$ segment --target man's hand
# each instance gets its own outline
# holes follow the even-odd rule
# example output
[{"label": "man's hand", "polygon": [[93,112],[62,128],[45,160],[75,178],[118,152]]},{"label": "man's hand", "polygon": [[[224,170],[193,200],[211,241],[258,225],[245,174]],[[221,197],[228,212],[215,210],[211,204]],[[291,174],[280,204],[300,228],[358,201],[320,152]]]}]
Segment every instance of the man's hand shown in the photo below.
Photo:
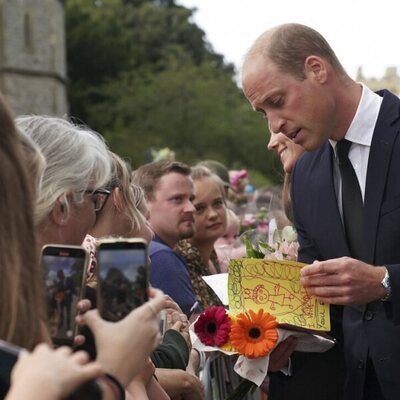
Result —
[{"label": "man's hand", "polygon": [[289,362],[289,358],[295,349],[298,341],[296,337],[291,336],[286,339],[280,343],[278,345],[271,353],[270,358],[268,369],[269,372],[277,372],[284,368],[288,366]]},{"label": "man's hand", "polygon": [[325,261],[316,261],[312,264],[301,268],[301,283],[305,288],[308,293],[314,296],[323,303],[344,305],[353,304],[365,304],[375,300],[382,299],[385,295],[385,290],[381,284],[383,278],[385,273],[385,267],[376,267],[355,259],[348,257],[344,257]]},{"label": "man's hand", "polygon": [[156,375],[160,384],[170,397],[171,399],[198,400],[204,400],[204,388],[199,378],[187,372],[177,369],[162,369],[156,368]]}]

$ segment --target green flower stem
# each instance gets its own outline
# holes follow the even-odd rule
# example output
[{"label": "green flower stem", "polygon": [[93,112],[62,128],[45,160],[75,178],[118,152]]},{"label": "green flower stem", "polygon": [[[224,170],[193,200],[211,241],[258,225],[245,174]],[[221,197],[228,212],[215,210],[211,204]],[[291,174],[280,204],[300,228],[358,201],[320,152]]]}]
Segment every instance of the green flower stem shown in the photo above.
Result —
[{"label": "green flower stem", "polygon": [[254,383],[246,379],[243,379],[240,383],[235,389],[229,396],[224,399],[227,400],[241,400],[250,392],[254,392],[254,391],[257,387],[258,386]]}]

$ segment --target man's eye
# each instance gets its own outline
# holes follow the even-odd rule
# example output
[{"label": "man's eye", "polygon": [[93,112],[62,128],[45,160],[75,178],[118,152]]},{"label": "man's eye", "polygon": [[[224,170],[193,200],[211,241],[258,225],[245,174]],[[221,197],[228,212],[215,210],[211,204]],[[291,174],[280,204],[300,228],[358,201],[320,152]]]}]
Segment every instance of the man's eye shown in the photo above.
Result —
[{"label": "man's eye", "polygon": [[262,118],[266,119],[267,117],[266,113],[262,110],[257,110],[257,112],[260,116],[261,115]]},{"label": "man's eye", "polygon": [[182,201],[182,197],[178,196],[177,197],[173,197],[171,200],[172,202],[177,203],[181,203]]},{"label": "man's eye", "polygon": [[282,105],[283,103],[283,101],[281,97],[276,97],[278,98],[272,98],[270,102],[274,107],[278,107]]}]

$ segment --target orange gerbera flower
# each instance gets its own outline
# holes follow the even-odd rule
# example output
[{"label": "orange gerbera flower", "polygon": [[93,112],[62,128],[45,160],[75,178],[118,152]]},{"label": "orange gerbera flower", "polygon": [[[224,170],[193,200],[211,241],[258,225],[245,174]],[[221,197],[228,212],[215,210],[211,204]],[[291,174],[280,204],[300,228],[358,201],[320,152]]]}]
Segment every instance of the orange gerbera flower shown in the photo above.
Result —
[{"label": "orange gerbera flower", "polygon": [[257,313],[251,310],[237,315],[234,321],[232,321],[230,340],[232,344],[239,353],[249,358],[256,358],[265,356],[273,349],[276,344],[278,337],[277,328],[278,324],[275,317],[261,309]]}]

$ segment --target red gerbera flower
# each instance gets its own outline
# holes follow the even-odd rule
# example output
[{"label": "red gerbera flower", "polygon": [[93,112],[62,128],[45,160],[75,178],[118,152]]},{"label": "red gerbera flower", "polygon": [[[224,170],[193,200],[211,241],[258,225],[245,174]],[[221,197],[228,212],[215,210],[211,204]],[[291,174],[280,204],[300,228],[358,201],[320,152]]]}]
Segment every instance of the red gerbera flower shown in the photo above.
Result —
[{"label": "red gerbera flower", "polygon": [[213,306],[206,309],[199,317],[194,326],[195,333],[203,344],[211,346],[215,346],[219,347],[223,345],[228,341],[231,323],[230,319],[223,306]]}]

